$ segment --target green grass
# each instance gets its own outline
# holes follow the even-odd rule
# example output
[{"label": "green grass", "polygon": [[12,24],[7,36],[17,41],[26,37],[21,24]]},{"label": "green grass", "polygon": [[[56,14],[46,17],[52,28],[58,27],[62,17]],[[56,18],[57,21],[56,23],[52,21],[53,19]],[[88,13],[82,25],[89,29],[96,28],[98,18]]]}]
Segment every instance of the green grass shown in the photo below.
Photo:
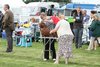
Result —
[{"label": "green grass", "polygon": [[[53,61],[51,60],[47,61],[43,61],[43,46],[41,42],[38,43],[34,42],[33,43],[32,47],[26,47],[28,48],[24,47],[18,47],[14,45],[14,51],[11,53],[7,53],[5,52],[6,48],[6,45],[5,40],[1,40],[3,41],[0,41],[0,67],[100,67],[100,49],[98,46],[96,51],[88,51],[84,50],[89,46],[85,45],[80,49],[76,49],[73,45],[73,59],[72,57],[69,61],[69,64],[68,65],[64,64],[64,58],[61,58],[60,63],[61,64],[53,64]],[[57,49],[57,45],[56,43],[56,47]]]}]

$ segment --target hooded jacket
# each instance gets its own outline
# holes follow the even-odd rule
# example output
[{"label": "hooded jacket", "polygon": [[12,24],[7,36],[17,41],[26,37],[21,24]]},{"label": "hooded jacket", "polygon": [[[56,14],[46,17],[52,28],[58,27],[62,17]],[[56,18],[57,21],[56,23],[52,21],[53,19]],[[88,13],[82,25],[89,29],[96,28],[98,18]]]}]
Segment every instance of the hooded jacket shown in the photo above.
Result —
[{"label": "hooded jacket", "polygon": [[100,37],[100,21],[96,20],[93,20],[91,26],[90,24],[90,29],[93,33],[92,34],[93,37]]}]

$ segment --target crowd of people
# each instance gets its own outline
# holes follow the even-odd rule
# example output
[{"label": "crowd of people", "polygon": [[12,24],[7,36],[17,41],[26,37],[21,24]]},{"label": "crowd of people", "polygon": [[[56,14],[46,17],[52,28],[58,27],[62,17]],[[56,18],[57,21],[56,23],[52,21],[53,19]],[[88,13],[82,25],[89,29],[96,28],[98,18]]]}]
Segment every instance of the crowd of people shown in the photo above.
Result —
[{"label": "crowd of people", "polygon": [[[88,15],[86,10],[83,10],[79,7],[77,8],[74,10],[73,10],[71,15],[74,19],[74,22],[70,24],[67,20],[66,22],[65,16],[62,14],[60,15],[59,13],[58,17],[55,18],[59,18],[59,19],[56,23],[56,25],[53,20],[55,20],[51,18],[52,16],[50,17],[49,21],[48,18],[44,18],[43,21],[45,24],[51,23],[55,24],[55,28],[50,31],[50,33],[52,33],[57,32],[58,38],[58,50],[56,58],[55,64],[58,64],[59,62],[59,60],[60,56],[64,56],[65,57],[65,61],[66,65],[68,63],[68,59],[72,56],[72,44],[74,41],[76,49],[81,48],[83,47],[81,46],[85,43],[88,43],[89,41],[89,45],[88,49],[85,50],[96,50],[97,42],[96,44],[93,42],[97,41],[98,42],[98,46],[99,44],[98,40],[99,42],[100,32],[99,27],[100,27],[99,25],[100,21],[100,17],[99,17],[97,12],[95,11],[91,11],[91,13],[92,14]],[[83,32],[86,31],[85,36],[86,34],[86,40],[84,43],[82,39],[83,35]],[[44,17],[42,16],[46,14],[42,13],[41,13],[42,18]],[[44,60],[48,60],[48,59],[44,57]],[[53,17],[55,15],[56,16],[54,12],[54,14]],[[47,26],[49,27],[48,24]],[[49,45],[48,48],[49,50]]]},{"label": "crowd of people", "polygon": [[[82,37],[84,34],[82,33],[86,32],[85,35],[86,35],[86,39],[85,43],[89,42],[89,46],[87,50],[96,50],[96,48],[97,44],[93,43],[96,41],[98,41],[98,46],[99,45],[99,41],[100,33],[99,35],[100,31],[99,29],[100,28],[96,27],[99,26],[99,24],[96,24],[93,23],[97,21],[99,23],[100,22],[100,18],[99,14],[95,11],[91,11],[90,14],[91,15],[88,15],[86,10],[82,10],[79,6],[78,8],[75,9],[77,10],[73,10],[71,15],[74,17],[75,21],[72,26],[72,24],[70,25],[74,28],[72,30],[74,34],[75,38],[75,42],[76,48],[78,48],[82,47],[82,46],[84,42],[82,41]],[[93,31],[92,29],[91,31],[91,26],[92,28],[94,24],[94,26],[95,27]],[[95,35],[94,37],[94,32],[95,30]],[[96,30],[97,28],[98,28],[98,30]],[[98,25],[96,26],[95,25]]]},{"label": "crowd of people", "polygon": [[[49,18],[48,18],[46,13],[42,12],[41,12],[40,16],[41,20],[39,23],[40,25],[40,23],[44,23],[44,25],[49,29],[46,30],[44,27],[41,27],[40,30],[41,33],[47,33],[49,31],[46,31],[49,30],[50,35],[51,34],[52,34],[56,32],[57,33],[58,45],[58,50],[56,55],[55,44],[55,39],[49,37],[54,37],[52,36],[48,36],[48,37],[44,35],[42,36],[46,38],[43,38],[44,50],[44,57],[43,59],[44,61],[49,60],[49,48],[50,50],[50,51],[52,58],[55,62],[55,64],[58,64],[61,56],[64,56],[65,60],[65,64],[68,64],[68,61],[71,56],[72,58],[72,45],[74,41],[76,49],[81,48],[82,48],[83,43],[82,38],[84,30],[84,29],[89,31],[88,36],[89,34],[90,42],[87,50],[96,50],[97,43],[96,45],[95,42],[96,40],[97,42],[100,36],[100,18],[97,12],[95,11],[91,11],[90,17],[88,14],[87,16],[87,11],[85,10],[83,10],[79,7],[74,10],[73,10],[71,15],[74,19],[74,22],[70,24],[67,20],[66,22],[65,16],[63,14],[59,14],[58,17],[55,13],[51,12],[52,13]],[[5,13],[2,20],[2,29],[5,30],[7,38],[7,48],[6,52],[12,52],[13,50],[13,41],[12,34],[15,28],[14,27],[14,18],[13,14],[10,10],[10,7],[7,3],[6,5],[5,3],[4,8]],[[0,20],[1,18],[1,13],[0,15]],[[36,20],[34,18],[33,18],[33,20]],[[0,21],[1,23],[1,19]],[[33,22],[35,21],[33,21],[31,21]],[[99,42],[98,43],[99,45]]]}]

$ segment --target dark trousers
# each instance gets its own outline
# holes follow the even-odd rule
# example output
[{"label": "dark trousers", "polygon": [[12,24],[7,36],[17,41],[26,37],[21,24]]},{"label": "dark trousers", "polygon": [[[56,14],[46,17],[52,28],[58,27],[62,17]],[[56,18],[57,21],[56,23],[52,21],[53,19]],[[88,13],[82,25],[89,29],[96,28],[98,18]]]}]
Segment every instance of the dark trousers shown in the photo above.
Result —
[{"label": "dark trousers", "polygon": [[73,29],[73,30],[75,37],[75,44],[76,48],[78,48],[82,47],[82,40],[83,28],[78,27],[78,28]]},{"label": "dark trousers", "polygon": [[54,45],[55,43],[55,39],[43,39],[43,42],[45,46],[44,53],[44,57],[45,59],[49,59],[49,50],[50,52],[53,60],[54,59],[56,58],[56,53]]},{"label": "dark trousers", "polygon": [[70,23],[70,27],[73,32],[73,23]]},{"label": "dark trousers", "polygon": [[7,40],[7,51],[12,51],[13,47],[13,40],[12,35],[13,31],[9,28],[7,28],[5,29]]}]

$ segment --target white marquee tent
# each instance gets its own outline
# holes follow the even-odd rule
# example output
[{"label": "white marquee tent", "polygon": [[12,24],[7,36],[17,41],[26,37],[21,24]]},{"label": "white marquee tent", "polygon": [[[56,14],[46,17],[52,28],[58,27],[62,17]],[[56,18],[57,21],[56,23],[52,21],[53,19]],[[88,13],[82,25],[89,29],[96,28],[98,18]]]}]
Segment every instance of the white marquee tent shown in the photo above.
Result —
[{"label": "white marquee tent", "polygon": [[0,9],[4,14],[4,12],[3,8],[4,4],[9,4],[9,5],[11,9],[14,14],[14,18],[16,22],[17,21],[20,20],[20,16],[22,12],[23,11],[21,10],[23,6],[24,7],[27,5],[21,0],[0,0]]},{"label": "white marquee tent", "polygon": [[21,0],[0,0],[0,5],[3,6],[4,4],[8,4],[12,7],[16,7],[25,6],[26,4]]}]

